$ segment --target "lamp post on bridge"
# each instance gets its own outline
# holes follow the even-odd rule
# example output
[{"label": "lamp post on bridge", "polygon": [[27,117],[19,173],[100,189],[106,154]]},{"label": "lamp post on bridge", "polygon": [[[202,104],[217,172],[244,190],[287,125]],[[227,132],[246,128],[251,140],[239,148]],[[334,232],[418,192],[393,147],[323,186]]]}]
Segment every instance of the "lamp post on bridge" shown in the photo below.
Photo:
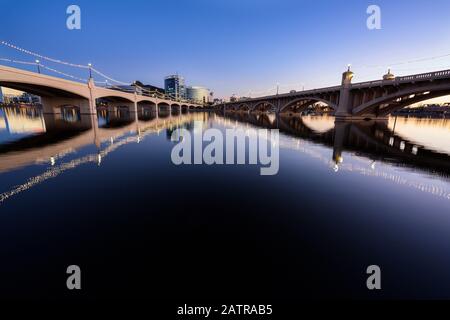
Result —
[{"label": "lamp post on bridge", "polygon": [[88,63],[89,71],[89,77],[91,80],[92,76],[92,64],[90,63]]},{"label": "lamp post on bridge", "polygon": [[95,93],[95,84],[94,80],[92,76],[92,64],[90,63],[88,63],[89,73],[88,86],[90,94],[89,105],[91,115],[92,114],[97,114],[96,102]]},{"label": "lamp post on bridge", "polygon": [[38,74],[41,74],[40,65],[40,61],[39,60],[35,60],[37,66]]}]

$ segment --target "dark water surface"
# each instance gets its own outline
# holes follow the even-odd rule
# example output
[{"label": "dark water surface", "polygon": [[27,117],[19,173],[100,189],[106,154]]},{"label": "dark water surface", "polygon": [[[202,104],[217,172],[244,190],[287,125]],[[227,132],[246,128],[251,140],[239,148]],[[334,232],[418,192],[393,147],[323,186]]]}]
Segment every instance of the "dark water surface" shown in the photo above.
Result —
[{"label": "dark water surface", "polygon": [[[450,298],[450,122],[446,120],[392,118],[386,123],[335,123],[333,117],[280,117],[261,115],[200,113],[143,115],[136,122],[130,114],[113,115],[103,111],[95,117],[70,113],[60,116],[44,115],[36,108],[2,108],[0,114],[0,298],[118,298],[201,299],[394,298]],[[280,128],[280,162],[278,175],[261,177],[258,165],[174,165],[171,160],[171,152],[175,142],[170,141],[171,132],[179,126],[194,131],[194,120],[201,121],[204,128]],[[366,267],[373,264],[381,266],[383,290],[374,292],[366,289]],[[66,289],[66,267],[75,264],[82,269],[82,291],[75,292]]]}]

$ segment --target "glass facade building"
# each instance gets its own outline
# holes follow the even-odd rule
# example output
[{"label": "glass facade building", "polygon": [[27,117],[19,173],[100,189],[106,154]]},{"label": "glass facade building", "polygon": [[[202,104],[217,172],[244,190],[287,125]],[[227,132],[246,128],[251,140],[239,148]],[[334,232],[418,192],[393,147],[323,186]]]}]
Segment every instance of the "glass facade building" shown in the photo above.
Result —
[{"label": "glass facade building", "polygon": [[187,87],[187,99],[200,103],[204,104],[209,102],[210,93],[209,89],[202,87],[197,86]]},{"label": "glass facade building", "polygon": [[186,99],[186,92],[185,81],[183,77],[178,75],[171,75],[165,78],[165,93],[170,96],[174,98]]}]

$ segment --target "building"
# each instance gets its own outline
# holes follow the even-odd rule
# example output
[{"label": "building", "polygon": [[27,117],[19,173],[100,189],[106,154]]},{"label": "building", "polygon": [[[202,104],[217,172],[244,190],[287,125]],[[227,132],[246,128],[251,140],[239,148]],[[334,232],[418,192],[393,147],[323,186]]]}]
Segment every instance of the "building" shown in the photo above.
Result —
[{"label": "building", "polygon": [[191,86],[193,87],[188,87],[186,91],[187,93],[187,100],[191,100],[196,102],[205,104],[210,102],[210,90],[206,88],[198,86]]},{"label": "building", "polygon": [[21,95],[13,94],[4,94],[2,98],[2,103],[7,104],[40,104],[42,99],[38,96],[23,92]]},{"label": "building", "polygon": [[[145,85],[141,82],[140,81],[136,81],[135,83],[129,85],[125,85],[115,86],[109,89],[118,90],[119,90],[131,92],[135,92],[140,95],[144,95],[142,94],[149,95],[154,95],[161,96],[165,94],[165,90],[161,88],[151,85]],[[135,88],[135,84],[137,85],[136,90]]]},{"label": "building", "polygon": [[135,90],[135,88],[134,84],[130,84],[132,85],[125,85],[115,86],[109,89],[115,90],[131,92],[135,92],[139,95],[142,95],[143,93],[142,89],[138,86]]},{"label": "building", "polygon": [[40,104],[41,102],[41,101],[40,97],[35,95],[24,92],[21,96],[18,97],[18,101],[19,103],[30,104]]},{"label": "building", "polygon": [[142,88],[146,94],[151,93],[155,93],[160,95],[164,95],[165,94],[165,90],[159,87],[158,87],[151,85],[146,85],[141,82],[141,81],[137,81],[135,82],[137,86]]},{"label": "building", "polygon": [[0,86],[0,103],[4,103],[3,92],[2,94],[2,89]]},{"label": "building", "polygon": [[167,95],[177,99],[186,99],[186,92],[185,81],[183,77],[178,75],[170,75],[165,78],[165,91]]}]

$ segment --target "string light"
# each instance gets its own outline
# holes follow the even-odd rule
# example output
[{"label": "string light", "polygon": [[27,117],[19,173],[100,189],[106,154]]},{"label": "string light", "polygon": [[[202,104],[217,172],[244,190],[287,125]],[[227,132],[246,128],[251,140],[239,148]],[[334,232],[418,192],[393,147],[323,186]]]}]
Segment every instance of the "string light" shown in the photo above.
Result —
[{"label": "string light", "polygon": [[93,68],[91,62],[87,65],[76,64],[61,60],[52,58],[47,56],[36,53],[31,51],[12,44],[5,41],[1,41],[0,44],[18,51],[35,57],[55,63],[61,64],[67,66],[85,69],[90,69],[94,72],[106,79],[119,84],[128,85],[129,83],[130,82],[125,82],[114,79],[106,75],[98,70]]},{"label": "string light", "polygon": [[49,67],[41,64],[39,65],[43,67],[43,68],[47,70],[64,76],[72,79],[80,81],[85,82],[88,80],[86,79],[81,78],[65,73],[60,71]]},{"label": "string light", "polygon": [[0,58],[0,61],[4,61],[5,62],[21,64],[28,65],[36,65],[36,63],[35,62],[31,62],[16,60],[14,60],[6,58]]},{"label": "string light", "polygon": [[57,59],[42,55],[28,50],[9,43],[5,41],[1,41],[0,44],[16,50],[23,53],[45,60],[69,66],[81,68],[87,68],[87,66],[78,64],[75,64]]}]

